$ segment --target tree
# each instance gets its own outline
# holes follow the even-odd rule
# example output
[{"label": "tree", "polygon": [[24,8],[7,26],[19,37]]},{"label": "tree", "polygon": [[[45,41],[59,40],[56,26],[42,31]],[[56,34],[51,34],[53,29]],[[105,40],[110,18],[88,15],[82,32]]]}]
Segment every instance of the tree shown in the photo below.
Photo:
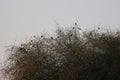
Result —
[{"label": "tree", "polygon": [[114,33],[109,31],[105,32],[101,32],[100,28],[94,30],[88,31],[83,31],[77,27],[73,27],[68,29],[58,28],[56,31],[56,35],[53,37],[48,36],[44,36],[36,37],[36,36],[28,42],[20,45],[21,46],[13,46],[9,49],[11,53],[8,60],[9,62],[8,66],[4,68],[5,75],[7,75],[8,76],[10,80],[119,80],[120,78],[119,76],[120,74],[120,32],[116,32]]}]

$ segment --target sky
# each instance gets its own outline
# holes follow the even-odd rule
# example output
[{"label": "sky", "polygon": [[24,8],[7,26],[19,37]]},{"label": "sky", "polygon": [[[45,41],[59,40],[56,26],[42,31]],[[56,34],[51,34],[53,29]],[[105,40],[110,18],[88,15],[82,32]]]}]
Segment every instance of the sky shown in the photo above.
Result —
[{"label": "sky", "polygon": [[80,27],[83,28],[92,28],[99,25],[107,26],[110,25],[112,29],[120,29],[120,0],[0,0],[0,62],[4,60],[6,58],[3,56],[7,55],[5,51],[9,45],[15,45],[19,43],[20,42],[24,41],[30,37],[34,35],[41,35],[41,33],[49,31],[54,31],[56,24],[56,23],[61,25],[62,26],[66,26],[73,25],[76,21],[78,22]]}]

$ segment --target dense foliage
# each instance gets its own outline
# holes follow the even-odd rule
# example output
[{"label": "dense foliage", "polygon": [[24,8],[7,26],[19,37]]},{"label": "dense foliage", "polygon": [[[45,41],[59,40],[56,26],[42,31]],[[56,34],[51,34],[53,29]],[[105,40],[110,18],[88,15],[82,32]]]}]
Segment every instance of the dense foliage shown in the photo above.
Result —
[{"label": "dense foliage", "polygon": [[9,80],[120,80],[120,32],[112,32],[109,30],[104,31],[99,28],[94,30],[88,31],[84,31],[79,28],[75,25],[76,26],[69,29],[58,28],[54,37],[44,36],[45,35],[40,36],[36,36],[28,42],[20,45],[21,46],[13,46],[10,48],[10,52],[11,52],[8,60],[9,62],[7,66],[3,69],[6,77],[9,77]]}]

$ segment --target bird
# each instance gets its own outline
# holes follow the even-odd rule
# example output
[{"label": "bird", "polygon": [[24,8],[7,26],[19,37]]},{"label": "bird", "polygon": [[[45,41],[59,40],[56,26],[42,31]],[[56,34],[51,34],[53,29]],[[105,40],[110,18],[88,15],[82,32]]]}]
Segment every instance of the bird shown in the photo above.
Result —
[{"label": "bird", "polygon": [[50,38],[53,40],[53,37]]},{"label": "bird", "polygon": [[75,24],[76,25],[77,25],[76,21]]},{"label": "bird", "polygon": [[101,27],[98,27],[98,31],[100,28]]},{"label": "bird", "polygon": [[33,41],[34,40],[30,40],[31,44]]},{"label": "bird", "polygon": [[42,35],[41,38],[43,37]]}]

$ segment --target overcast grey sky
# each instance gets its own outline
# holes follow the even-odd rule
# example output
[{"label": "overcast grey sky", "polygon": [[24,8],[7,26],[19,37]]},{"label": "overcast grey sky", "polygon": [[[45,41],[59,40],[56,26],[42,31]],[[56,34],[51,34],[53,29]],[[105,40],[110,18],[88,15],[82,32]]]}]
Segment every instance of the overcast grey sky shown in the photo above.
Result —
[{"label": "overcast grey sky", "polygon": [[[80,27],[84,27],[85,26],[90,28],[96,25],[102,24],[103,25],[111,25],[112,29],[113,27],[117,29],[120,27],[120,0],[0,0],[0,51],[1,49],[0,54],[2,56],[4,52],[5,48],[5,46],[12,44],[13,44],[18,41],[18,42],[21,41],[27,37],[29,37],[33,35],[39,35],[43,30],[44,32],[46,28],[48,31],[52,31],[55,27],[55,24],[56,22],[62,25],[70,25],[74,24],[74,22],[78,20]],[[2,60],[4,57],[1,58],[1,59]]]}]

